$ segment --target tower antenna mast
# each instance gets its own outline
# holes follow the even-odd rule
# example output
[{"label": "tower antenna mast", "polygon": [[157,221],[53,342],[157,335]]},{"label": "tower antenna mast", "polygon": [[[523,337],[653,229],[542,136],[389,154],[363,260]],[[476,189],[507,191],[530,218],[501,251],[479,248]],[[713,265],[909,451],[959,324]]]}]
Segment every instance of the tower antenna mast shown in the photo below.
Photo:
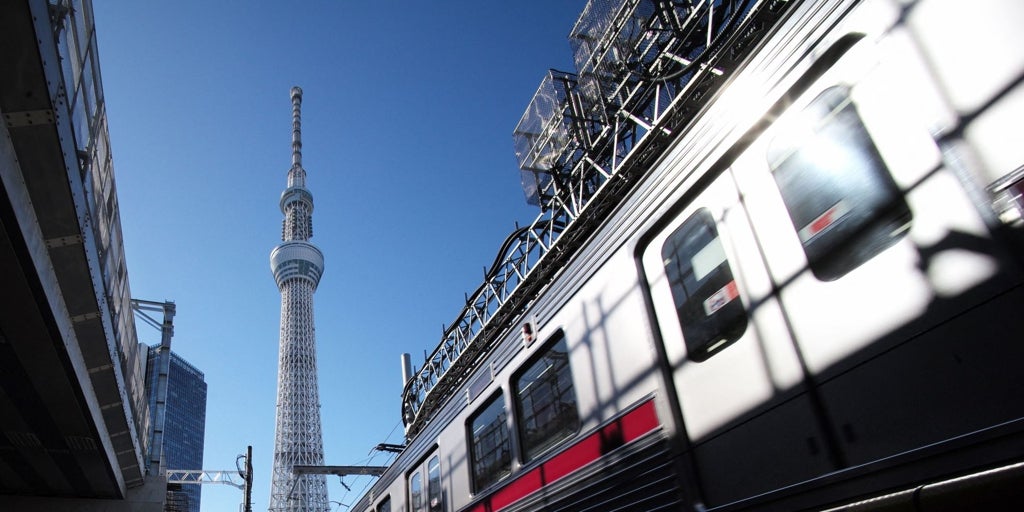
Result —
[{"label": "tower antenna mast", "polygon": [[287,188],[282,192],[279,205],[283,215],[282,241],[270,254],[271,269],[281,294],[281,306],[275,446],[269,508],[270,512],[328,512],[329,504],[325,475],[311,475],[299,480],[293,471],[294,466],[323,465],[324,460],[318,388],[315,333],[313,315],[313,296],[324,270],[324,258],[320,250],[309,241],[312,236],[313,196],[306,186],[306,172],[302,166],[301,149],[301,113],[302,89],[294,86],[291,90],[292,112],[292,163],[287,175]]}]

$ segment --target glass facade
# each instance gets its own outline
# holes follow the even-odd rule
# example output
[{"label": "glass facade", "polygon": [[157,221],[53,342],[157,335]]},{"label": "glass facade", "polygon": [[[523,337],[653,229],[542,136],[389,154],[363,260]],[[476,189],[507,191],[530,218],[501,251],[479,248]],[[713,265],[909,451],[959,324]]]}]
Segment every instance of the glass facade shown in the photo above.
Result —
[{"label": "glass facade", "polygon": [[[167,398],[165,408],[166,423],[163,434],[164,462],[165,469],[197,470],[203,469],[203,460],[207,391],[204,374],[172,351],[169,365]],[[147,391],[149,400],[150,416],[155,418],[156,397],[155,388],[152,383],[156,382],[159,370],[158,364],[159,344],[149,347],[147,370]],[[186,499],[173,500],[180,505],[182,511],[200,512],[201,485],[183,485],[180,492]]]}]

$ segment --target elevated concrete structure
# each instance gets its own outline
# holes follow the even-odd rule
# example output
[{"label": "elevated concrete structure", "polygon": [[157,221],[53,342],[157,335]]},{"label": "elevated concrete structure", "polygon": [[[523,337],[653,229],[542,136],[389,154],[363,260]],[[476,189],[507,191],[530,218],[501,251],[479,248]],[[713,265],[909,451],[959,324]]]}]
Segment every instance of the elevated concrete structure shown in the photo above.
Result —
[{"label": "elevated concrete structure", "polygon": [[[138,508],[124,500],[151,492],[160,497],[167,485],[158,478],[147,478],[144,458],[149,417],[145,406],[143,360],[139,356],[124,257],[90,1],[11,0],[0,3],[0,204],[0,496],[0,510],[27,508],[60,510],[59,502],[77,510],[129,510]],[[100,499],[117,508],[82,508],[99,504]]]}]

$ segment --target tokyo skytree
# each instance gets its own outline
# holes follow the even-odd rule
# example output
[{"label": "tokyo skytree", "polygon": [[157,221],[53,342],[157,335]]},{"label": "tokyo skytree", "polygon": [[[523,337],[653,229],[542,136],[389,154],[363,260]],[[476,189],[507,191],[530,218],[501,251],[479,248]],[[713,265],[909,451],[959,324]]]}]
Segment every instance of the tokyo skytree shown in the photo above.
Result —
[{"label": "tokyo skytree", "polygon": [[308,240],[312,237],[313,198],[306,186],[306,174],[301,161],[301,111],[302,89],[294,86],[291,90],[292,112],[292,163],[287,175],[287,187],[281,194],[280,207],[284,217],[281,243],[272,250],[270,257],[271,268],[281,295],[281,307],[275,445],[269,511],[274,512],[328,512],[329,506],[325,475],[305,475],[298,477],[291,472],[294,465],[324,465],[313,309],[313,296],[323,272],[324,260],[322,252]]}]

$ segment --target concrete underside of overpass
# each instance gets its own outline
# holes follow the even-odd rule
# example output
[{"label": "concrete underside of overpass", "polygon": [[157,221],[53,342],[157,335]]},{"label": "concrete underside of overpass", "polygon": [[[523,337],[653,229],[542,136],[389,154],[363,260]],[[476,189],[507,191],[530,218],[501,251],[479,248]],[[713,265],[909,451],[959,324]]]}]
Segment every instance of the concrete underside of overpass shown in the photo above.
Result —
[{"label": "concrete underside of overpass", "polygon": [[0,510],[9,511],[83,512],[163,512],[167,485],[163,478],[153,477],[147,477],[144,485],[129,490],[124,499],[95,499],[73,498],[57,498],[34,496],[0,496]]},{"label": "concrete underside of overpass", "polygon": [[155,493],[144,483],[143,446],[124,385],[125,358],[114,338],[110,310],[93,226],[95,219],[86,184],[87,167],[76,147],[56,44],[58,27],[46,0],[13,0],[0,3],[0,136],[0,510],[22,510],[10,500],[45,500],[26,509],[59,510],[58,503],[68,503],[68,510],[123,510],[82,507],[94,500],[123,500],[134,493]]},{"label": "concrete underside of overpass", "polygon": [[[0,430],[0,492],[59,495],[94,495],[112,497],[121,494],[110,462],[99,443],[100,435],[85,396],[74,364],[51,308],[45,288],[54,282],[45,283],[36,270],[30,245],[21,232],[6,183],[0,198],[0,281],[4,284],[0,297]],[[10,169],[9,139],[0,140],[0,167]]]}]

